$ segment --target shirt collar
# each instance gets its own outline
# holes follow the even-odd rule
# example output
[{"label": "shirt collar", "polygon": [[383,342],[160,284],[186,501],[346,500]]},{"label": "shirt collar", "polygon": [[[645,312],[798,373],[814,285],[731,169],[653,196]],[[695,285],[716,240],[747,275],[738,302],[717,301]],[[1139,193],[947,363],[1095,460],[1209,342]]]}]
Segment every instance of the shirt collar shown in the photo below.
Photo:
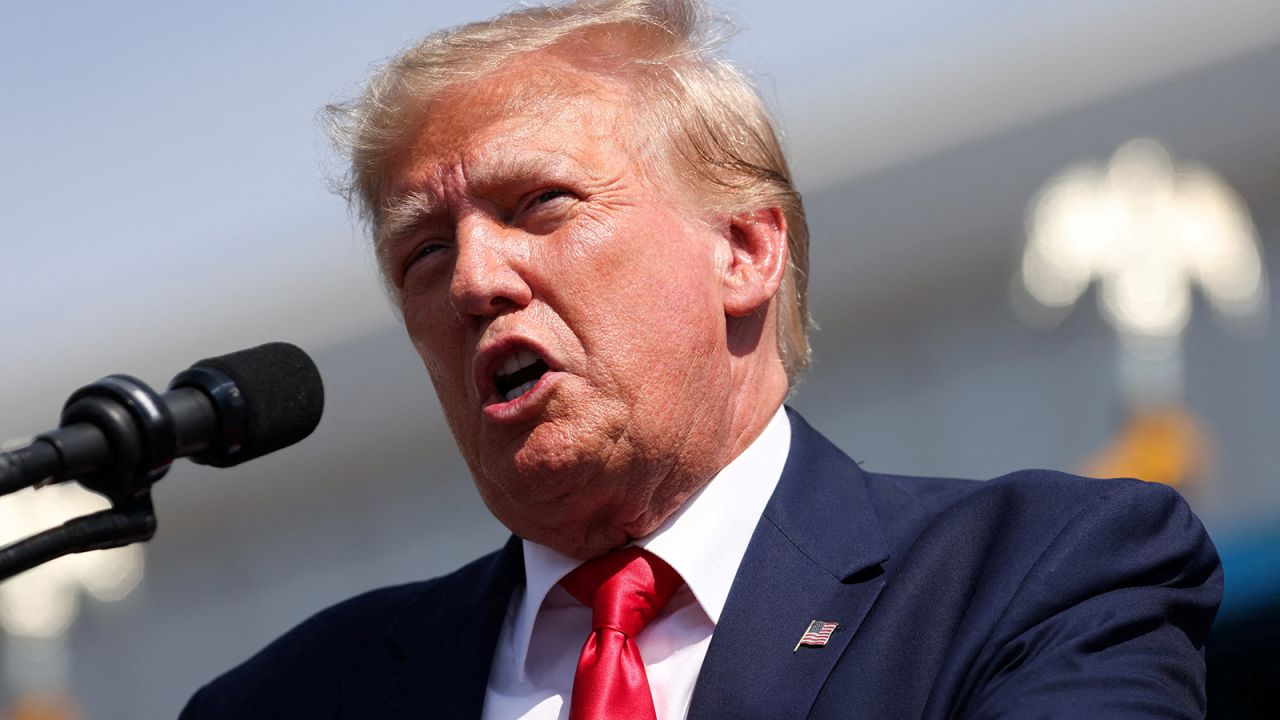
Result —
[{"label": "shirt collar", "polygon": [[[791,428],[784,408],[780,407],[758,437],[654,532],[634,542],[663,559],[679,573],[710,620],[717,624],[733,581],[756,526],[780,478],[790,448]],[[524,539],[525,589],[514,620],[515,662],[522,675],[538,611],[554,586],[582,562],[541,545]]]}]

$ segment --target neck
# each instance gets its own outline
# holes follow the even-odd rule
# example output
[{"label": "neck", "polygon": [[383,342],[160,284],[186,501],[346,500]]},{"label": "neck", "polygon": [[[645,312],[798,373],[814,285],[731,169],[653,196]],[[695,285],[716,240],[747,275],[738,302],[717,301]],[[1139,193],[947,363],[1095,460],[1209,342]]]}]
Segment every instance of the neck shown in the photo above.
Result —
[{"label": "neck", "polygon": [[[759,437],[785,399],[789,384],[784,369],[776,357],[771,364],[760,363],[760,358],[735,358],[742,363],[730,373],[733,383],[719,411],[709,413],[693,424],[680,452],[656,474],[661,478],[653,484],[640,512],[621,525],[622,534],[603,534],[598,538],[601,542],[566,553],[584,558],[597,556],[635,539],[647,536],[655,530]],[[610,509],[605,512],[611,521],[617,519]]]}]

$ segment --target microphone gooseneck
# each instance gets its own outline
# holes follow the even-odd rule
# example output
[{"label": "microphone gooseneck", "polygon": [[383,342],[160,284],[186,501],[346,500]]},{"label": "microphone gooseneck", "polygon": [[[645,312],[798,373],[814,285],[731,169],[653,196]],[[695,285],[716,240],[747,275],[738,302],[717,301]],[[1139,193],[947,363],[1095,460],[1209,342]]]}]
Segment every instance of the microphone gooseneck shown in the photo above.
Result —
[{"label": "microphone gooseneck", "polygon": [[81,517],[0,548],[0,580],[68,553],[116,547],[150,539],[157,528],[150,490],[178,456],[217,467],[229,467],[289,446],[307,437],[318,425],[323,409],[323,385],[317,368],[303,350],[286,343],[269,344],[199,361],[177,375],[163,395],[130,375],[110,375],[74,391],[64,406],[59,428],[38,435],[30,445],[0,454],[0,496],[30,486],[72,480],[110,499],[112,508]]}]

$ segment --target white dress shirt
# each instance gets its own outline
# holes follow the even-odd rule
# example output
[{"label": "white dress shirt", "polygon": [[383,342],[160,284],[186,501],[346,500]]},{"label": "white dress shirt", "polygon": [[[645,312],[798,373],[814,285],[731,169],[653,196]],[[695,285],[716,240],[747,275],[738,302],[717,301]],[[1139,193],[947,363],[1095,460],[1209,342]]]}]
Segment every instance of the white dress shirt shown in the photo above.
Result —
[{"label": "white dress shirt", "polygon": [[[668,562],[686,582],[664,609],[636,638],[652,690],[658,720],[682,720],[687,714],[694,685],[733,581],[759,519],[780,478],[790,446],[790,426],[784,410],[780,407],[759,437],[653,533],[634,542]],[[498,641],[484,701],[483,719],[493,720],[566,718],[578,657],[590,631],[591,611],[557,584],[581,562],[527,540],[523,542],[526,585],[512,595]]]}]

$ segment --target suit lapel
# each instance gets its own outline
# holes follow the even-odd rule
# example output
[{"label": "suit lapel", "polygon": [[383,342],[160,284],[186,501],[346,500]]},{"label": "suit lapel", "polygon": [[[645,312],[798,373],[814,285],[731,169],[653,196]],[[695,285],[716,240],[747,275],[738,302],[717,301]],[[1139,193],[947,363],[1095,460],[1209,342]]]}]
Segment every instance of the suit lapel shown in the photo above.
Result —
[{"label": "suit lapel", "polygon": [[[727,600],[694,691],[689,718],[806,717],[826,679],[884,585],[881,565],[890,555],[859,467],[791,411],[792,444],[780,482],[755,530]],[[825,647],[794,647],[812,620],[836,622],[840,625]]]},{"label": "suit lapel", "polygon": [[453,718],[479,718],[497,641],[512,591],[524,581],[522,547],[518,538],[512,537],[502,551],[492,556],[472,573],[463,573],[446,588],[440,588],[408,605],[388,626],[387,639],[398,662],[371,669],[368,675],[350,680],[344,688],[342,718],[448,717]]}]

